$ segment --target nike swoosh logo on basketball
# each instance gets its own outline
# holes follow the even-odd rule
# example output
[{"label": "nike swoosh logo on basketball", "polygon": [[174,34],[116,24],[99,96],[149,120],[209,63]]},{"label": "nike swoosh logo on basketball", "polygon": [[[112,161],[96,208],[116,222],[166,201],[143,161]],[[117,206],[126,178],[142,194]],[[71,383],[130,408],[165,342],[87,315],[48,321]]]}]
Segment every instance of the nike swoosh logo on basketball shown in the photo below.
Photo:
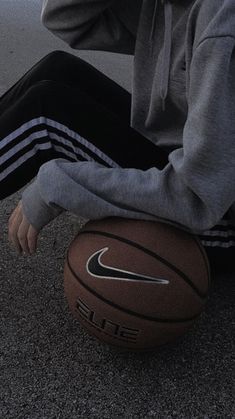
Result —
[{"label": "nike swoosh logo on basketball", "polygon": [[123,281],[132,281],[153,282],[159,284],[168,284],[170,281],[162,278],[157,278],[139,274],[115,268],[110,266],[104,265],[101,261],[101,256],[110,248],[106,247],[99,250],[91,255],[87,261],[86,266],[87,271],[91,276],[99,278],[115,279]]}]

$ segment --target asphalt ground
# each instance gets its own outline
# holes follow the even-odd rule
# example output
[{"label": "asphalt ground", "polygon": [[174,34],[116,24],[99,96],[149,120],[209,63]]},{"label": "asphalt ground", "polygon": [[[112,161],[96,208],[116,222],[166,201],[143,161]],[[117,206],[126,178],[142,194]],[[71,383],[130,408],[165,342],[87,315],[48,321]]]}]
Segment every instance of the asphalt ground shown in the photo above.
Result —
[{"label": "asphalt ground", "polygon": [[[63,270],[66,251],[71,241],[86,220],[80,219],[69,213],[64,213],[43,229],[40,235],[37,253],[32,256],[18,256],[8,242],[7,233],[8,218],[21,197],[22,190],[1,202],[0,210],[0,248],[1,252],[0,267],[0,415],[0,419],[114,418],[235,418],[235,362],[234,339],[235,330],[234,283],[234,273],[214,272],[212,284],[205,310],[189,332],[177,342],[160,348],[152,353],[121,353],[114,348],[103,344],[86,332],[70,313],[63,291]],[[52,50],[63,49],[84,58],[126,88],[130,90],[132,58],[124,55],[92,51],[76,51],[72,50],[42,27],[39,19],[41,1],[31,0],[0,0],[0,95],[4,92],[38,60]]]}]

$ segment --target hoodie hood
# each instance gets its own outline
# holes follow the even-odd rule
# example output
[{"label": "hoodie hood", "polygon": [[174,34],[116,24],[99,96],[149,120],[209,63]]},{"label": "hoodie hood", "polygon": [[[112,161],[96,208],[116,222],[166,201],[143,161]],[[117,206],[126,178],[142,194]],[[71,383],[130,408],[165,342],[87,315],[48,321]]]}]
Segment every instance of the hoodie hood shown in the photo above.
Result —
[{"label": "hoodie hood", "polygon": [[157,11],[158,3],[160,1],[164,8],[165,26],[164,37],[163,54],[163,58],[161,71],[160,90],[160,94],[162,101],[162,106],[163,112],[165,109],[165,100],[167,96],[168,92],[168,87],[170,67],[171,46],[172,42],[172,5],[170,0],[160,0],[155,0],[154,10],[153,14],[152,23],[149,41],[151,45],[150,49],[152,55],[153,49],[154,40],[156,21],[156,15]]}]

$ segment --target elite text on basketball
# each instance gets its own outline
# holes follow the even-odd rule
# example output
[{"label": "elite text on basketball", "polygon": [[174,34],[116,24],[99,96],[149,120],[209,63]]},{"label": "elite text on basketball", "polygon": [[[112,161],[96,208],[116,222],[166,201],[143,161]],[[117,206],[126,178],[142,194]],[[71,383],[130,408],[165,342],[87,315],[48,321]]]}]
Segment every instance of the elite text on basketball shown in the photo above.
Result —
[{"label": "elite text on basketball", "polygon": [[135,329],[125,326],[119,324],[110,320],[105,318],[98,313],[91,309],[85,302],[78,298],[76,302],[76,309],[81,316],[83,318],[100,331],[124,341],[130,341],[134,343],[136,340],[140,331],[139,329]]}]

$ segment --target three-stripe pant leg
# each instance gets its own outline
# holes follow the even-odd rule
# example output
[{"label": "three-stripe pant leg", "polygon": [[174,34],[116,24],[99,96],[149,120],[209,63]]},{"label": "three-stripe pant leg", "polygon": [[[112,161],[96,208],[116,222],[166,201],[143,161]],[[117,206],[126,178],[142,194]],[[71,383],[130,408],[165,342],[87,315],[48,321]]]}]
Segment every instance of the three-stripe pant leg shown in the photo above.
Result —
[{"label": "three-stripe pant leg", "polygon": [[[157,147],[129,126],[130,121],[131,95],[124,89],[88,63],[73,55],[59,50],[49,54],[37,63],[14,85],[0,99],[0,199],[7,197],[29,182],[36,174],[43,163],[54,158],[63,157],[70,161],[85,160],[96,160],[109,167],[133,167],[144,169],[154,167],[163,168],[168,161],[167,155],[163,149]],[[217,263],[223,262],[223,266],[234,266],[234,227],[224,222],[199,237],[206,250],[210,261]]]},{"label": "three-stripe pant leg", "polygon": [[224,218],[215,226],[211,229],[202,233],[198,237],[206,252],[208,258],[211,264],[212,272],[215,273],[221,273],[226,272],[235,273],[235,227],[234,222],[228,219]]},{"label": "three-stripe pant leg", "polygon": [[[86,93],[77,88],[53,81],[43,80],[34,84],[11,105],[0,117],[0,199],[3,199],[15,192],[29,182],[35,176],[43,163],[49,160],[61,157],[71,161],[88,160],[96,161],[108,167],[133,167],[145,169],[155,163],[162,167],[167,163],[167,154],[155,146],[130,127],[125,120],[111,111],[104,105],[99,103]],[[146,158],[143,157],[143,150],[146,154]]]}]

